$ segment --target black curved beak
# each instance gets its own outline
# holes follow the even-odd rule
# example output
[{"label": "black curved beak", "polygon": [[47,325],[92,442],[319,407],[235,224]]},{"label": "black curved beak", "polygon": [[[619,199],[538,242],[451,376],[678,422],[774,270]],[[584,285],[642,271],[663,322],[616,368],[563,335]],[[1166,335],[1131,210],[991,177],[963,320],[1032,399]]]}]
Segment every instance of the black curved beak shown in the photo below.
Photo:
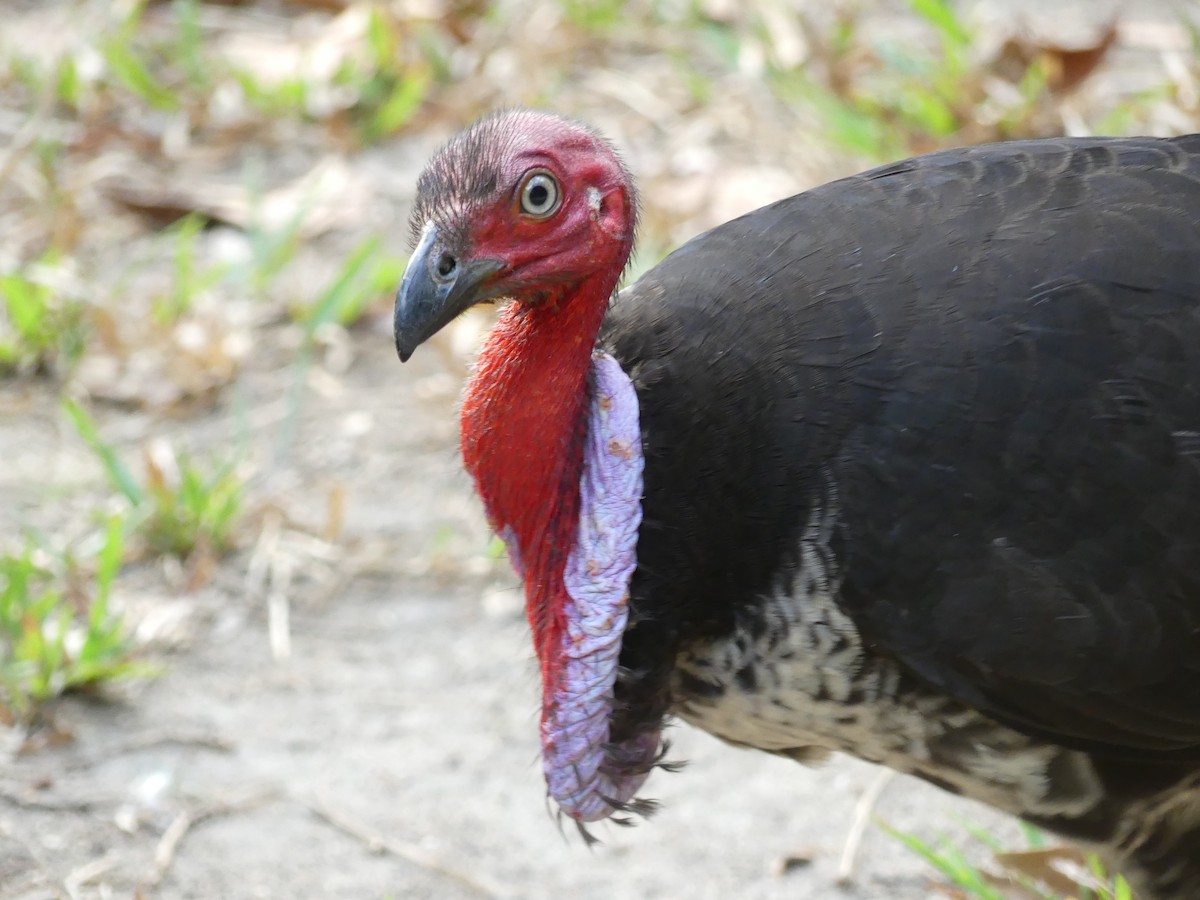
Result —
[{"label": "black curved beak", "polygon": [[408,264],[396,296],[394,312],[394,335],[397,352],[402,362],[406,362],[419,345],[431,337],[464,311],[479,302],[497,296],[493,277],[505,267],[500,261],[488,259],[464,260],[448,250],[440,241],[437,227],[432,222],[427,224]]}]

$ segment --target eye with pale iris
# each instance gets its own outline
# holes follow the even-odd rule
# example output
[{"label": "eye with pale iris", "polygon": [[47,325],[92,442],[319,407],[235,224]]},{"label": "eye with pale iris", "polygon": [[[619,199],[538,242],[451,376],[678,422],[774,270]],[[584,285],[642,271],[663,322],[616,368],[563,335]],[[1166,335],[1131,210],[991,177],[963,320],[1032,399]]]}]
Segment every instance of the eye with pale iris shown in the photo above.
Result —
[{"label": "eye with pale iris", "polygon": [[546,218],[558,209],[560,194],[558,184],[554,177],[547,172],[539,171],[529,175],[522,186],[520,194],[520,207],[523,214],[536,218]]}]

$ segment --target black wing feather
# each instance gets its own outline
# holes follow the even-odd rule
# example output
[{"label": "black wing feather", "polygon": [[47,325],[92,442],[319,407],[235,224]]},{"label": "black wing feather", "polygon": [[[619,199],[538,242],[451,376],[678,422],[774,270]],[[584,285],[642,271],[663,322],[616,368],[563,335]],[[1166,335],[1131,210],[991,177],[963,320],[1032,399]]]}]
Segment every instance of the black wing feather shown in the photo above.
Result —
[{"label": "black wing feather", "polygon": [[[799,535],[823,478],[831,474],[840,492],[842,601],[876,651],[893,656],[924,680],[1002,719],[1062,742],[1130,758],[1200,757],[1200,391],[1200,135],[1175,139],[1085,139],[1012,143],[929,155],[846,179],[772,205],[700,236],[666,259],[614,302],[602,338],[638,386],[647,458],[645,516],[632,592],[635,617],[654,626],[627,644],[623,662],[645,673],[656,640],[672,646],[733,628],[739,614],[794,567]],[[652,702],[629,698],[630,716],[650,715],[664,702],[660,684]]]}]

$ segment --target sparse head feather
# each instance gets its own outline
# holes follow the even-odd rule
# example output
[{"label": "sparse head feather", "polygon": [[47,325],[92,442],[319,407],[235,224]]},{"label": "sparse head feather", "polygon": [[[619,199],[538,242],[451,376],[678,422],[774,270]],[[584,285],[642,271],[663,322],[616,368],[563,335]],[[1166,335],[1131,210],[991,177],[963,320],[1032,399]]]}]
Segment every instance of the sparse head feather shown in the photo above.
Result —
[{"label": "sparse head feather", "polygon": [[568,162],[571,155],[580,153],[592,157],[606,156],[619,171],[635,216],[637,207],[633,179],[612,144],[588,126],[548,112],[522,108],[513,108],[490,112],[450,140],[433,158],[419,177],[416,198],[410,222],[412,246],[416,243],[426,223],[433,221],[448,240],[459,243],[465,240],[472,215],[481,207],[497,200],[512,188],[523,170],[522,158],[541,153]]}]

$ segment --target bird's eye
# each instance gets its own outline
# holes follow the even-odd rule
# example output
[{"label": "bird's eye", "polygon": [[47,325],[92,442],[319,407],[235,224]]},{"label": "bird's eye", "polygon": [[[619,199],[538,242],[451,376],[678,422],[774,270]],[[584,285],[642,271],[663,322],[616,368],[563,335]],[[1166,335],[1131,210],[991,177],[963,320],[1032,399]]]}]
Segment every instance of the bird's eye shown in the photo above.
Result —
[{"label": "bird's eye", "polygon": [[536,218],[546,218],[558,209],[560,196],[558,183],[552,175],[544,171],[536,171],[526,178],[520,193],[520,207],[523,214]]}]

